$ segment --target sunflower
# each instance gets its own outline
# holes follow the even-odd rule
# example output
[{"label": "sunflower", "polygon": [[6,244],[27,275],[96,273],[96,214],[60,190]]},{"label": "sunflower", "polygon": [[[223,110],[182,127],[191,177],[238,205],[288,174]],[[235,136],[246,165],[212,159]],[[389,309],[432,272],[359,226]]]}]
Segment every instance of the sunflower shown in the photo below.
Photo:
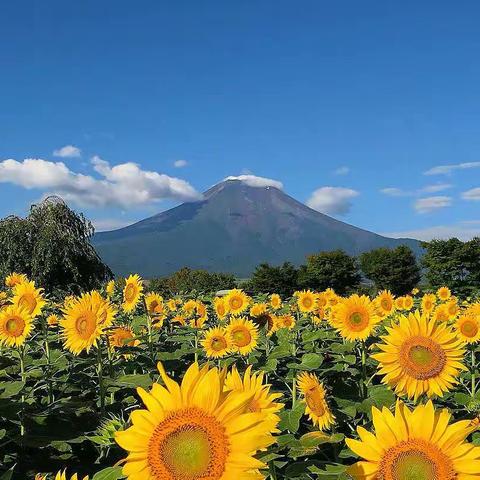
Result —
[{"label": "sunflower", "polygon": [[114,280],[110,280],[107,284],[105,290],[106,290],[106,294],[110,297],[114,295],[115,289],[115,282]]},{"label": "sunflower", "polygon": [[435,306],[436,300],[437,299],[435,294],[425,294],[423,297],[421,302],[422,312],[429,314],[432,312]]},{"label": "sunflower", "polygon": [[476,308],[471,306],[463,315],[461,315],[458,319],[455,324],[455,329],[458,335],[461,339],[467,343],[477,343],[480,339],[480,305],[477,304],[479,308],[477,308],[478,312],[475,312]]},{"label": "sunflower", "polygon": [[450,319],[452,319],[452,320],[456,318],[460,310],[460,307],[458,306],[457,299],[453,297],[449,300],[449,301],[445,303],[445,307],[447,310]]},{"label": "sunflower", "polygon": [[328,307],[328,298],[324,291],[316,295],[316,303],[317,309],[324,309]]},{"label": "sunflower", "polygon": [[228,307],[227,303],[224,298],[218,297],[217,296],[214,300],[213,305],[214,303],[214,309],[217,316],[220,320],[224,319],[225,317],[228,313]]},{"label": "sunflower", "polygon": [[450,318],[446,304],[441,304],[437,306],[433,312],[433,318],[438,322],[447,322]]},{"label": "sunflower", "polygon": [[316,294],[309,290],[304,290],[302,291],[298,291],[294,294],[297,299],[297,306],[300,312],[305,313],[309,313],[313,312],[316,308],[317,304],[316,305],[317,298]]},{"label": "sunflower", "polygon": [[450,290],[447,286],[442,286],[444,287],[440,287],[437,291],[437,294],[438,298],[442,301],[446,301],[450,299],[451,295],[451,291]]},{"label": "sunflower", "polygon": [[395,308],[398,310],[405,310],[405,297],[401,296],[395,299]]},{"label": "sunflower", "polygon": [[13,272],[5,278],[5,286],[9,287],[11,288],[23,283],[28,282],[28,280],[27,275],[14,272]]},{"label": "sunflower", "polygon": [[122,307],[124,312],[129,313],[133,311],[136,307],[142,295],[143,289],[143,285],[142,280],[138,274],[130,275],[125,281],[125,286],[123,290],[123,302]]},{"label": "sunflower", "polygon": [[232,319],[226,328],[227,333],[231,341],[232,347],[232,351],[236,351],[242,355],[247,355],[253,351],[257,344],[258,335],[258,331],[253,322],[244,317],[237,317],[239,318]]},{"label": "sunflower", "polygon": [[231,345],[231,341],[224,328],[215,327],[208,330],[204,333],[204,338],[201,343],[205,350],[206,356],[209,358],[218,358],[223,357],[230,352]]},{"label": "sunflower", "polygon": [[206,306],[203,302],[199,301],[196,301],[195,308],[195,315],[190,321],[190,326],[193,328],[202,328],[207,320],[208,319],[208,315]]},{"label": "sunflower", "polygon": [[149,393],[141,388],[137,390],[147,408],[133,412],[131,416],[132,426],[125,431],[117,432],[116,441],[123,448],[129,452],[122,471],[131,480],[193,480],[197,479],[214,480],[253,479],[261,478],[256,471],[265,467],[264,463],[253,456],[274,442],[268,423],[264,421],[267,415],[264,411],[251,413],[248,409],[255,392],[242,392],[232,391],[224,393],[224,373],[205,365],[201,370],[195,362],[187,371],[180,385],[168,377],[161,363],[159,368],[165,387],[155,383]]},{"label": "sunflower", "polygon": [[435,410],[431,400],[411,410],[398,400],[394,414],[384,406],[382,411],[372,407],[374,434],[359,426],[357,430],[360,440],[346,439],[348,447],[355,453],[364,459],[348,468],[348,473],[356,480],[467,480],[477,478],[480,471],[480,449],[465,440],[475,428],[468,419],[450,424],[451,414],[447,409]]},{"label": "sunflower", "polygon": [[289,330],[292,330],[295,326],[296,322],[294,316],[290,315],[280,315],[277,320],[278,329],[279,328],[285,328]]},{"label": "sunflower", "polygon": [[27,281],[17,284],[13,289],[13,294],[12,303],[24,309],[35,319],[41,312],[46,302],[42,295],[43,288],[35,289],[35,281]]},{"label": "sunflower", "polygon": [[59,321],[59,316],[55,314],[52,314],[47,317],[47,322],[48,326],[53,326],[51,327],[58,325]]},{"label": "sunflower", "polygon": [[163,313],[163,297],[158,294],[159,293],[154,292],[150,292],[145,295],[145,304],[149,315],[154,315],[159,312],[160,309]]},{"label": "sunflower", "polygon": [[328,306],[332,307],[338,304],[341,299],[341,297],[335,293],[335,292],[332,288],[328,288],[323,292],[326,297],[327,297],[328,305]]},{"label": "sunflower", "polygon": [[384,316],[388,315],[394,312],[395,308],[395,302],[394,297],[389,290],[384,290],[379,293],[375,300],[376,303],[382,312]]},{"label": "sunflower", "polygon": [[65,347],[75,355],[79,354],[85,349],[88,353],[92,346],[96,346],[105,329],[111,326],[116,312],[108,301],[105,301],[98,292],[94,292],[83,294],[80,298],[73,302],[62,311],[64,315],[60,322]]},{"label": "sunflower", "polygon": [[178,307],[177,301],[174,299],[169,299],[166,304],[168,309],[170,312],[174,312],[177,311]]},{"label": "sunflower", "polygon": [[137,340],[133,331],[130,327],[124,326],[119,326],[111,330],[108,336],[109,340],[109,343],[112,348],[116,348],[125,346],[132,347],[139,345],[140,343],[138,339]]},{"label": "sunflower", "polygon": [[348,340],[365,340],[371,333],[375,326],[381,319],[375,312],[374,307],[370,299],[366,296],[360,296],[355,294],[347,298],[341,300],[337,305],[333,307],[331,319],[332,324],[342,336]]},{"label": "sunflower", "polygon": [[410,398],[417,400],[419,396],[425,393],[430,397],[434,395],[442,396],[457,382],[456,378],[461,370],[467,370],[462,362],[465,351],[462,342],[456,338],[455,332],[444,323],[439,323],[423,314],[417,311],[407,316],[399,316],[399,323],[387,328],[388,335],[382,336],[383,343],[376,344],[382,351],[371,356],[380,363],[379,375],[384,375],[382,382],[391,386],[397,394],[405,394]]},{"label": "sunflower", "polygon": [[[59,471],[56,475],[54,479],[55,480],[68,480],[68,478],[65,471]],[[35,480],[47,480],[47,476],[42,476],[44,475],[37,474],[35,478]],[[75,472],[70,478],[70,480],[79,480],[78,476]],[[82,480],[89,480],[89,476],[84,476]]]},{"label": "sunflower", "polygon": [[33,329],[32,317],[25,308],[22,308],[17,305],[11,305],[0,309],[0,344],[12,347],[18,347],[23,345]]},{"label": "sunflower", "polygon": [[280,393],[270,393],[270,385],[263,384],[264,374],[261,372],[252,374],[252,367],[250,364],[244,373],[243,380],[235,365],[226,377],[224,389],[225,392],[232,391],[243,393],[253,394],[250,402],[247,408],[248,411],[262,413],[266,415],[265,421],[267,424],[267,430],[272,431],[277,431],[276,429],[280,419],[277,413],[283,408],[283,404],[276,402],[283,395]]},{"label": "sunflower", "polygon": [[404,310],[409,311],[413,308],[414,304],[414,301],[412,296],[411,295],[407,295],[403,297],[404,299],[403,304]]},{"label": "sunflower", "polygon": [[277,310],[281,308],[282,306],[282,301],[280,295],[274,293],[270,295],[270,305],[272,309]]},{"label": "sunflower", "polygon": [[176,315],[171,319],[171,323],[178,323],[183,326],[187,325],[186,324],[186,320],[185,316],[181,315]]},{"label": "sunflower", "polygon": [[195,312],[196,306],[196,300],[190,299],[183,304],[182,309],[186,316],[189,317],[193,316]]},{"label": "sunflower", "polygon": [[267,305],[264,303],[256,303],[251,306],[249,313],[251,317],[258,317],[262,315],[267,312]]},{"label": "sunflower", "polygon": [[411,296],[416,296],[419,292],[420,290],[417,288],[413,288],[411,294],[413,295]]},{"label": "sunflower", "polygon": [[323,431],[329,428],[334,422],[335,418],[331,412],[326,399],[326,393],[323,385],[315,374],[303,372],[297,377],[297,384],[300,391],[303,396],[306,405],[305,412],[309,417],[313,424]]},{"label": "sunflower", "polygon": [[225,299],[229,313],[235,316],[239,315],[246,310],[249,304],[249,298],[242,290],[238,289],[233,289],[226,295]]},{"label": "sunflower", "polygon": [[322,323],[328,316],[326,311],[325,308],[321,307],[322,308],[317,308],[313,316],[311,316],[311,321],[316,325],[318,325]]},{"label": "sunflower", "polygon": [[0,291],[0,307],[4,306],[7,302],[8,304],[8,296],[6,292],[2,291]]}]

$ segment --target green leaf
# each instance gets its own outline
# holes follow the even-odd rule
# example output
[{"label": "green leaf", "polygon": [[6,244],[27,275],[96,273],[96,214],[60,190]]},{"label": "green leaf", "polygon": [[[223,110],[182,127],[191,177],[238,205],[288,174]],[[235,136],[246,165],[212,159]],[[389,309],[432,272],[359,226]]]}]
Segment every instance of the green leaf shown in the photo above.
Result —
[{"label": "green leaf", "polygon": [[122,472],[122,467],[109,467],[105,469],[100,471],[95,474],[92,480],[116,480],[125,478],[125,477]]}]

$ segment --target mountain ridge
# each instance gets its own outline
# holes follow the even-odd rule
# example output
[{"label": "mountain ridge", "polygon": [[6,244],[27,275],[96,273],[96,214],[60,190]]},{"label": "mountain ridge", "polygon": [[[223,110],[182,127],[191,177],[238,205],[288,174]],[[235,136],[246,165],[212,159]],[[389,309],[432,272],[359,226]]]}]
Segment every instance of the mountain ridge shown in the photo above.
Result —
[{"label": "mountain ridge", "polygon": [[256,265],[264,261],[275,264],[287,261],[297,264],[302,263],[306,255],[320,251],[340,248],[354,255],[382,246],[393,247],[407,243],[417,254],[420,250],[419,242],[412,239],[391,239],[337,220],[310,208],[274,186],[250,186],[240,180],[225,180],[207,190],[201,200],[182,204],[118,230],[96,233],[93,242],[103,259],[116,274],[123,275],[135,271],[146,277],[165,275],[185,266],[210,270],[230,272],[240,276],[249,276]]}]

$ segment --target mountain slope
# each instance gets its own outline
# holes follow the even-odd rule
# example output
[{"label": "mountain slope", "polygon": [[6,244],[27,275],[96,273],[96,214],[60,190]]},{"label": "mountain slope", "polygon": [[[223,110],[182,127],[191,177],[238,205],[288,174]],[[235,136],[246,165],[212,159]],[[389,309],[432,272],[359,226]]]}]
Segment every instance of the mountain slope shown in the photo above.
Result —
[{"label": "mountain slope", "polygon": [[100,255],[116,274],[124,275],[130,272],[137,272],[146,277],[165,275],[185,266],[233,273],[239,276],[249,276],[256,265],[264,261],[277,264],[288,260],[297,264],[302,263],[307,254],[340,248],[351,254],[356,254],[383,246],[392,247],[406,243],[418,252],[418,242],[410,239],[390,239],[347,224],[313,210],[274,187],[251,187],[238,180],[228,180],[216,185],[206,192],[202,201],[183,204],[124,228],[115,231],[98,233],[94,238],[94,243]]}]

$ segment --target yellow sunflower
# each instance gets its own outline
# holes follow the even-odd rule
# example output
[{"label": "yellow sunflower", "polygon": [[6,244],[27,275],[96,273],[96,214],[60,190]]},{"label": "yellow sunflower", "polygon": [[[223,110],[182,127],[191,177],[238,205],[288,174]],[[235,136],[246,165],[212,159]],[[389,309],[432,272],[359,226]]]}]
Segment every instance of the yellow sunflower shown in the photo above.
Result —
[{"label": "yellow sunflower", "polygon": [[176,315],[171,319],[171,323],[178,323],[183,326],[187,325],[186,324],[186,320],[185,316],[181,315]]},{"label": "yellow sunflower", "polygon": [[14,272],[13,272],[5,278],[5,285],[10,288],[14,287],[22,283],[28,282],[28,279],[26,275]]},{"label": "yellow sunflower", "polygon": [[422,310],[425,314],[429,314],[434,310],[436,302],[437,299],[435,294],[425,294],[422,298],[421,304]]},{"label": "yellow sunflower", "polygon": [[6,292],[0,291],[0,307],[4,306],[7,302],[8,304],[8,296]]},{"label": "yellow sunflower", "polygon": [[239,317],[231,320],[226,328],[227,334],[231,341],[232,347],[232,351],[236,351],[242,355],[247,355],[253,351],[257,344],[258,335],[258,331],[253,322],[244,317]]},{"label": "yellow sunflower", "polygon": [[194,309],[195,314],[194,316],[190,321],[190,326],[193,328],[202,328],[207,320],[208,318],[208,314],[206,306],[203,302],[199,301],[196,301],[195,306],[195,311]]},{"label": "yellow sunflower", "polygon": [[135,336],[133,331],[130,327],[124,326],[116,327],[110,331],[108,336],[109,340],[109,343],[112,348],[117,348],[127,346],[132,347],[136,346],[140,344],[139,340]]},{"label": "yellow sunflower", "polygon": [[75,355],[80,354],[85,349],[88,353],[92,346],[96,346],[105,329],[111,326],[116,312],[110,303],[106,301],[97,292],[85,293],[78,299],[67,306],[63,311],[64,316],[60,321],[60,325],[62,329],[62,336],[64,340],[64,346]]},{"label": "yellow sunflower", "polygon": [[297,306],[300,312],[305,313],[311,313],[316,309],[317,305],[317,295],[313,292],[309,290],[304,290],[302,291],[298,291],[294,294],[297,299]]},{"label": "yellow sunflower", "polygon": [[122,307],[124,312],[129,313],[135,309],[139,302],[142,296],[143,292],[143,285],[142,280],[138,274],[130,275],[125,281],[125,286],[123,290],[123,302]]},{"label": "yellow sunflower", "polygon": [[316,303],[317,309],[324,309],[328,307],[328,298],[324,291],[322,292],[317,294]]},{"label": "yellow sunflower", "polygon": [[151,315],[155,315],[159,310],[159,306],[163,314],[163,297],[158,294],[159,293],[154,292],[150,292],[145,295],[145,302],[147,310],[147,312]]},{"label": "yellow sunflower", "polygon": [[[65,471],[59,471],[55,476],[54,480],[68,480],[68,478]],[[43,475],[37,474],[35,478],[35,480],[47,480],[48,477]],[[74,473],[70,478],[70,480],[79,480],[78,474]],[[85,476],[82,480],[89,480],[89,476]]]},{"label": "yellow sunflower", "polygon": [[303,396],[306,405],[305,412],[314,425],[318,427],[322,431],[330,428],[330,426],[334,424],[335,418],[331,412],[326,397],[326,392],[324,387],[315,374],[303,372],[297,377],[297,383],[299,390]]},{"label": "yellow sunflower", "polygon": [[447,286],[442,286],[444,287],[440,287],[437,291],[437,294],[438,298],[442,301],[446,301],[450,299],[451,295],[451,291],[450,290]]},{"label": "yellow sunflower", "polygon": [[404,299],[403,304],[404,310],[409,311],[413,308],[414,304],[414,301],[412,296],[411,295],[407,295],[403,297]]},{"label": "yellow sunflower", "polygon": [[480,311],[476,316],[472,311],[467,311],[462,315],[458,318],[455,324],[455,329],[460,339],[467,343],[477,343],[480,339]]},{"label": "yellow sunflower", "polygon": [[165,387],[155,383],[149,393],[141,388],[137,390],[147,408],[134,411],[131,416],[132,426],[126,430],[116,434],[117,443],[129,452],[122,470],[129,480],[226,480],[260,478],[256,471],[265,467],[264,463],[255,458],[255,454],[274,442],[268,424],[265,420],[266,412],[250,412],[248,408],[254,395],[252,391],[244,392],[231,391],[224,394],[224,373],[205,365],[201,370],[196,362],[187,371],[180,385],[168,376],[160,363],[159,368]]},{"label": "yellow sunflower", "polygon": [[214,309],[217,316],[220,320],[224,319],[225,317],[228,313],[228,307],[227,303],[224,298],[218,297],[217,296],[214,300]]},{"label": "yellow sunflower", "polygon": [[311,316],[311,321],[316,325],[318,325],[322,323],[328,316],[327,311],[322,306],[321,308],[317,308],[313,316]]},{"label": "yellow sunflower", "polygon": [[177,301],[174,299],[169,299],[166,304],[168,309],[170,312],[174,312],[177,311],[178,307]]},{"label": "yellow sunflower", "polygon": [[419,292],[420,290],[417,288],[413,288],[411,294],[413,295],[411,296],[416,296]]},{"label": "yellow sunflower", "polygon": [[389,315],[394,312],[395,308],[395,300],[393,294],[388,290],[382,290],[378,295],[375,300],[378,306],[381,310],[384,316]]},{"label": "yellow sunflower", "polygon": [[280,328],[285,328],[289,330],[293,329],[295,326],[296,322],[294,316],[290,315],[281,315],[277,317],[277,327]]},{"label": "yellow sunflower", "polygon": [[381,319],[375,312],[373,304],[367,296],[360,296],[356,294],[342,300],[333,307],[331,319],[332,324],[342,336],[348,340],[365,340],[371,334],[374,327],[378,324]]},{"label": "yellow sunflower", "polygon": [[272,309],[277,310],[281,308],[282,306],[282,301],[280,295],[274,293],[270,295],[270,305]]},{"label": "yellow sunflower", "polygon": [[398,310],[405,310],[405,297],[401,296],[395,299],[395,308]]},{"label": "yellow sunflower", "polygon": [[32,317],[25,308],[22,308],[17,305],[11,305],[0,309],[0,344],[12,347],[18,347],[23,345],[33,329]]},{"label": "yellow sunflower", "polygon": [[231,345],[231,341],[224,328],[216,327],[207,330],[204,334],[204,338],[201,342],[202,345],[208,358],[218,358],[223,357],[230,352]]},{"label": "yellow sunflower", "polygon": [[425,405],[420,405],[411,410],[398,400],[394,414],[384,406],[382,412],[373,406],[372,411],[375,434],[361,427],[356,427],[360,440],[346,439],[348,448],[364,459],[348,468],[348,474],[356,480],[471,480],[478,477],[480,470],[480,449],[465,440],[475,428],[468,419],[450,424],[451,414],[447,409],[435,410],[431,400]]},{"label": "yellow sunflower", "polygon": [[461,370],[467,370],[462,362],[465,351],[462,342],[458,340],[454,331],[444,323],[439,323],[423,314],[417,311],[406,316],[399,316],[399,323],[386,328],[389,335],[382,336],[383,343],[376,344],[382,351],[371,356],[380,363],[379,374],[384,375],[382,382],[392,387],[398,395],[405,394],[416,401],[420,395],[426,394],[430,397],[434,395],[442,396],[457,382],[456,378]]},{"label": "yellow sunflower", "polygon": [[182,309],[186,316],[189,317],[194,315],[196,307],[196,300],[190,299],[183,304]]},{"label": "yellow sunflower", "polygon": [[267,310],[267,305],[264,303],[256,303],[251,306],[249,313],[253,317],[257,317],[264,314]]},{"label": "yellow sunflower", "polygon": [[460,307],[458,306],[457,299],[453,297],[449,300],[449,301],[445,303],[445,307],[447,310],[449,317],[451,320],[455,319],[460,311]]},{"label": "yellow sunflower", "polygon": [[108,282],[105,289],[106,290],[106,294],[110,297],[114,295],[115,291],[115,282],[116,281],[112,280]]},{"label": "yellow sunflower", "polygon": [[446,304],[440,304],[434,309],[432,317],[438,322],[447,322],[450,318]]},{"label": "yellow sunflower", "polygon": [[229,313],[235,316],[239,315],[246,310],[250,302],[249,298],[242,290],[238,289],[233,289],[226,295],[225,300]]},{"label": "yellow sunflower", "polygon": [[332,307],[338,304],[341,299],[341,297],[335,293],[335,292],[332,288],[328,288],[323,292],[326,297],[327,297],[328,305],[328,306]]},{"label": "yellow sunflower", "polygon": [[41,312],[46,303],[45,299],[42,295],[43,289],[35,289],[35,281],[27,281],[16,285],[13,289],[13,294],[12,303],[24,309],[34,318],[41,314]]},{"label": "yellow sunflower", "polygon": [[224,392],[233,391],[244,393],[253,394],[250,402],[246,409],[251,412],[265,414],[266,427],[268,431],[277,431],[276,429],[280,419],[277,413],[283,408],[283,404],[275,401],[282,397],[282,393],[270,393],[270,385],[263,384],[264,376],[263,372],[253,373],[251,364],[246,370],[243,377],[243,379],[234,365],[232,371],[227,374],[224,387]]},{"label": "yellow sunflower", "polygon": [[51,327],[58,325],[59,321],[59,316],[55,314],[52,314],[47,317],[47,322],[48,326],[53,326]]}]

